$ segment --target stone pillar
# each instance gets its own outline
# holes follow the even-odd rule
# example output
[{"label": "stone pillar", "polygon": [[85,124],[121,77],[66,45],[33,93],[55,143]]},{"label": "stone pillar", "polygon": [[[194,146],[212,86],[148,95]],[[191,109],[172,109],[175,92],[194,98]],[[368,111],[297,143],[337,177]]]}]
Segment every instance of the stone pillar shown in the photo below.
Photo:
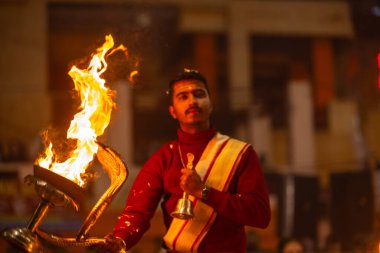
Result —
[{"label": "stone pillar", "polygon": [[[368,156],[368,152],[361,121],[358,107],[355,101],[339,99],[332,100],[328,109],[328,113],[329,131],[331,135],[330,140],[335,140],[327,147],[333,151],[329,152],[334,154],[329,160],[334,162],[336,164],[344,164],[336,168],[331,169],[342,169],[342,167],[347,170],[367,169],[366,164]],[[340,141],[336,141],[335,138],[340,138]]]},{"label": "stone pillar", "polygon": [[251,81],[250,60],[251,56],[250,47],[250,41],[249,32],[247,28],[245,16],[241,14],[244,13],[245,5],[240,3],[231,4],[229,11],[228,35],[229,45],[228,51],[230,95],[230,106],[232,110],[247,110],[251,105]]},{"label": "stone pillar", "polygon": [[302,174],[315,175],[315,150],[314,129],[313,108],[311,86],[310,81],[306,78],[302,79],[297,78],[289,80],[288,87],[289,119],[289,121],[290,165],[291,172]]},{"label": "stone pillar", "polygon": [[107,134],[107,144],[112,148],[118,152],[121,156],[124,162],[128,164],[132,164],[133,162],[133,110],[131,89],[128,82],[124,80],[120,80],[114,84],[114,88],[113,88],[116,92],[116,99],[115,97],[116,107],[112,114],[110,124],[106,130]]},{"label": "stone pillar", "polygon": [[0,44],[2,54],[0,64],[0,138],[5,139],[12,138],[21,139],[25,141],[31,140],[40,133],[42,129],[47,127],[50,122],[51,108],[51,103],[47,88],[47,44],[47,6],[46,1],[3,1],[0,5],[0,29],[2,33]]},{"label": "stone pillar", "polygon": [[194,50],[195,66],[197,66],[198,70],[206,76],[211,94],[211,97],[215,105],[218,103],[217,74],[217,63],[216,40],[215,35],[211,34],[198,34],[194,36]]},{"label": "stone pillar", "polygon": [[[131,186],[138,171],[135,167],[133,163],[133,113],[131,89],[128,82],[124,80],[120,80],[113,85],[112,89],[116,91],[116,98],[115,96],[116,107],[112,113],[110,123],[105,132],[106,138],[106,144],[119,154],[126,165],[128,170],[128,178],[124,185],[113,201],[110,207],[111,210],[121,210],[125,204],[126,197]],[[94,198],[97,199],[104,193],[109,186],[109,180],[103,180],[109,177],[104,173],[100,173],[101,178],[96,183],[94,186]]]},{"label": "stone pillar", "polygon": [[269,116],[265,115],[254,115],[254,113],[250,113],[249,122],[249,138],[248,142],[252,144],[255,150],[260,158],[262,166],[271,165],[273,161],[272,140],[272,133],[271,120]]}]

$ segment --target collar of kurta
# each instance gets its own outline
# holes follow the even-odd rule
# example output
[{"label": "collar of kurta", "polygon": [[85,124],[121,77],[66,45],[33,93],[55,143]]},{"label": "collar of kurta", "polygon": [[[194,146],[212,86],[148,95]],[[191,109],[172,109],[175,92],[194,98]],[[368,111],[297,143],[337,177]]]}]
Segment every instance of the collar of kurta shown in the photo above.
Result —
[{"label": "collar of kurta", "polygon": [[215,136],[216,132],[217,131],[213,128],[208,129],[208,130],[193,134],[187,133],[180,129],[177,130],[177,133],[178,139],[181,143],[192,144],[196,144],[201,143],[208,142]]}]

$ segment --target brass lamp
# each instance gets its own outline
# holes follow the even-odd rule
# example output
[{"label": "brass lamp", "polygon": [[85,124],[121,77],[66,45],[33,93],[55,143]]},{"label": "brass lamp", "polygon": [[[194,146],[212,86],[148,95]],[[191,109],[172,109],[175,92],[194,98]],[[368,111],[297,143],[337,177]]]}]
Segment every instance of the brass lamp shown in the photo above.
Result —
[{"label": "brass lamp", "polygon": [[44,251],[40,240],[44,240],[49,243],[61,247],[86,247],[104,242],[105,238],[97,238],[89,237],[89,233],[101,215],[109,205],[124,183],[127,178],[128,170],[116,152],[103,144],[98,143],[99,148],[97,154],[98,160],[107,173],[110,179],[110,185],[96,203],[84,221],[80,229],[75,237],[69,238],[57,236],[39,229],[39,225],[47,214],[49,209],[55,206],[60,206],[65,207],[71,204],[78,212],[80,205],[84,203],[85,190],[72,181],[53,172],[35,165],[34,168],[34,175],[27,175],[24,181],[28,184],[34,184],[36,192],[40,198],[40,202],[26,227],[5,229],[1,233],[1,237],[5,239],[11,245],[24,252],[33,253],[39,253]]}]

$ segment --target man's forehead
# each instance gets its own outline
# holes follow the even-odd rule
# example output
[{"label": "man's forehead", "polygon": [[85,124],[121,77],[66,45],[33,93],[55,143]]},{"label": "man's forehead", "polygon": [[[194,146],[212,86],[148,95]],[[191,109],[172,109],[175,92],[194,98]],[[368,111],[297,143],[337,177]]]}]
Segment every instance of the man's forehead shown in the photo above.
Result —
[{"label": "man's forehead", "polygon": [[202,90],[206,91],[206,89],[203,83],[197,80],[185,80],[175,84],[174,88],[174,92],[175,94],[183,92],[190,92],[194,90]]}]

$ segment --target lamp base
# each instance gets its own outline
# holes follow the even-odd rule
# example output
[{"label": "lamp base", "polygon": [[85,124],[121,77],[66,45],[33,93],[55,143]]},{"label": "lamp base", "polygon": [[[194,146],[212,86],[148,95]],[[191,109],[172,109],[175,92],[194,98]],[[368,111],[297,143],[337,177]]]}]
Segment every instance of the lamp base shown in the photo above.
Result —
[{"label": "lamp base", "polygon": [[6,229],[1,232],[1,237],[2,237],[9,243],[13,246],[20,250],[24,252],[31,253],[43,253],[43,249],[41,245],[37,236],[28,229],[26,228],[12,228],[10,229]]}]

